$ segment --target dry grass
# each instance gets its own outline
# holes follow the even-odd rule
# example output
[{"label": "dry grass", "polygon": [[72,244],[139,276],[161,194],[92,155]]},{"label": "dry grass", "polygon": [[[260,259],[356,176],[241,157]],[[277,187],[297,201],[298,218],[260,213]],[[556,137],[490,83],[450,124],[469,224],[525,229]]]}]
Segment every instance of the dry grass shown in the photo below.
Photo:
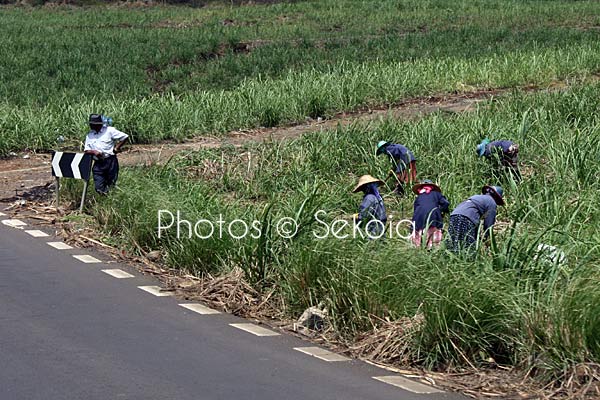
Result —
[{"label": "dry grass", "polygon": [[419,313],[410,318],[406,317],[393,321],[383,320],[377,317],[371,316],[375,321],[373,330],[363,333],[356,338],[354,343],[349,348],[353,355],[359,358],[381,363],[395,365],[409,365],[414,358],[413,349],[413,336],[424,322],[424,315]]},{"label": "dry grass", "polygon": [[236,315],[254,318],[271,319],[281,317],[283,313],[281,300],[275,295],[275,289],[270,289],[264,293],[260,293],[247,283],[242,269],[235,267],[228,273],[217,277],[207,274],[201,278],[194,278],[187,276],[181,276],[169,277],[167,281],[169,290],[174,290],[177,296],[188,300],[205,302],[216,308]]}]

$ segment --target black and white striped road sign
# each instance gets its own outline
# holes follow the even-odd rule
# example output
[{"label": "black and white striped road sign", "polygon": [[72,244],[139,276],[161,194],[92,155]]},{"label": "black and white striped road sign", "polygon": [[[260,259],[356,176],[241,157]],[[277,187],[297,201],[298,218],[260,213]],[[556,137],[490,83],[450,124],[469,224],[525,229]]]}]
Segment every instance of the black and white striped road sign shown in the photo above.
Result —
[{"label": "black and white striped road sign", "polygon": [[52,159],[52,175],[58,178],[70,178],[88,180],[91,172],[92,158],[92,154],[63,152],[54,152]]}]

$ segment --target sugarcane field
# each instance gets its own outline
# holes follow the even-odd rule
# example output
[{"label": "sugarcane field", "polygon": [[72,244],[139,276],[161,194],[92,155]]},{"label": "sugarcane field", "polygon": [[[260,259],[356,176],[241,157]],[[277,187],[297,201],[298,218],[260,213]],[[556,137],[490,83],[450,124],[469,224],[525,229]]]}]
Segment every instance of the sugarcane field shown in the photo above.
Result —
[{"label": "sugarcane field", "polygon": [[[91,251],[93,258],[69,257],[93,264],[95,257],[130,268],[124,277],[138,276],[155,281],[158,292],[190,309],[224,314],[327,350],[336,361],[362,364],[431,388],[413,396],[491,399],[600,399],[600,228],[600,58],[600,2],[593,0],[136,0],[0,0],[0,215],[2,219],[0,278],[0,321],[0,349],[14,349],[4,368],[15,373],[0,381],[0,399],[188,398],[179,384],[166,377],[155,398],[141,390],[146,371],[115,346],[86,355],[85,333],[130,342],[146,340],[144,334],[128,336],[98,320],[111,302],[127,307],[117,288],[97,286],[109,298],[99,312],[80,308],[92,301],[95,280],[81,275],[63,295],[55,285],[70,285],[46,245],[38,254],[50,270],[27,270],[27,248],[37,249],[10,235],[49,236],[71,249]],[[51,334],[71,352],[39,364],[57,384],[72,373],[49,366],[60,364],[92,375],[77,379],[89,392],[54,390],[52,384],[20,391],[16,383],[43,352]],[[81,332],[62,333],[59,325],[17,321],[17,311],[26,307],[9,286],[49,307],[79,307]],[[131,299],[149,338],[155,327],[183,348],[185,334],[204,342],[207,336],[184,320],[175,329],[174,314]],[[274,384],[241,374],[235,380],[258,387],[244,390],[250,398],[272,398],[290,379],[273,375]],[[139,381],[127,389],[101,368],[112,360]],[[196,398],[244,398],[226,385]],[[370,387],[353,380],[355,398],[378,399],[385,394],[362,395]],[[317,396],[303,392],[303,398],[354,398],[340,389]],[[236,376],[216,358],[208,371]],[[17,327],[41,334],[26,344]],[[142,321],[145,310],[154,312],[167,322]],[[205,348],[227,347],[224,336]],[[274,374],[286,367],[260,364]],[[110,383],[94,393],[97,378]],[[24,314],[55,315],[35,308]],[[56,303],[41,294],[55,290]],[[154,355],[168,363],[177,357]],[[266,355],[261,362],[286,358]],[[150,354],[140,349],[135,358]]]}]

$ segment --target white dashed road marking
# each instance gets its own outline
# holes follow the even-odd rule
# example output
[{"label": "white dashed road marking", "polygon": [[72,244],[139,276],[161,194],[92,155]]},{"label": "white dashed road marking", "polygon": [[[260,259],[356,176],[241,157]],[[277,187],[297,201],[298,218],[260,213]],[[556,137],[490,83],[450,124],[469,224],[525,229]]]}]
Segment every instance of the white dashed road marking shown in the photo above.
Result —
[{"label": "white dashed road marking", "polygon": [[159,297],[170,296],[173,294],[170,292],[163,292],[159,286],[138,286],[138,288]]},{"label": "white dashed road marking", "polygon": [[277,336],[280,334],[265,328],[249,323],[240,323],[238,324],[230,324],[230,326],[234,327],[258,336]]},{"label": "white dashed road marking", "polygon": [[393,385],[414,393],[423,394],[440,393],[444,392],[432,386],[424,384],[403,377],[401,376],[395,375],[393,376],[378,376],[373,378],[382,382]]},{"label": "white dashed road marking", "polygon": [[38,230],[25,230],[26,233],[34,237],[47,237],[50,236],[46,233],[42,231]]},{"label": "white dashed road marking", "polygon": [[195,303],[187,303],[185,304],[179,304],[179,306],[183,307],[190,310],[203,315],[216,314],[220,314],[220,312],[216,310],[214,310],[203,305]]},{"label": "white dashed road marking", "polygon": [[16,219],[5,219],[7,220],[2,220],[2,222],[3,224],[11,227],[18,228],[22,229],[22,226],[26,226],[27,224],[24,222],[20,220]]},{"label": "white dashed road marking", "polygon": [[135,276],[119,269],[106,269],[101,271],[116,278],[122,279],[127,278],[132,278]]},{"label": "white dashed road marking", "polygon": [[325,361],[332,362],[345,361],[349,361],[350,359],[341,355],[332,352],[318,347],[298,347],[293,349],[315,357]]},{"label": "white dashed road marking", "polygon": [[56,249],[60,250],[64,250],[73,249],[73,247],[63,242],[47,242],[48,245]]},{"label": "white dashed road marking", "polygon": [[73,255],[73,257],[84,263],[101,263],[101,261],[92,256],[88,255]]},{"label": "white dashed road marking", "polygon": [[2,212],[0,212],[0,216],[6,216],[6,214]]}]

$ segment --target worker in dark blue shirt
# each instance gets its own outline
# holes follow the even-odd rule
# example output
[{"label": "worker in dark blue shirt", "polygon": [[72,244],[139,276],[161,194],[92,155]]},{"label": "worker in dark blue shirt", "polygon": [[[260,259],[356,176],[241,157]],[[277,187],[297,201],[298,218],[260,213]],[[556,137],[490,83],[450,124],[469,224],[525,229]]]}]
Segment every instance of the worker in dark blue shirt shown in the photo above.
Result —
[{"label": "worker in dark blue shirt", "polygon": [[416,159],[413,153],[406,147],[400,144],[395,144],[385,141],[380,141],[377,146],[376,155],[386,154],[392,162],[392,169],[388,175],[387,180],[391,175],[395,174],[397,183],[395,189],[396,193],[402,196],[405,192],[404,185],[411,183],[416,181],[416,176],[417,172],[416,167]]},{"label": "worker in dark blue shirt", "polygon": [[426,245],[429,250],[434,246],[439,246],[442,240],[443,217],[442,213],[448,212],[449,204],[447,199],[442,195],[440,187],[429,180],[425,180],[411,188],[417,196],[414,202],[413,226],[412,241],[416,247],[421,247],[424,232],[426,232]]},{"label": "worker in dark blue shirt", "polygon": [[362,191],[364,195],[358,214],[354,217],[357,218],[359,226],[365,226],[372,237],[378,237],[383,233],[387,219],[385,207],[381,196],[377,187],[385,182],[368,175],[364,175],[359,178],[359,181],[353,191],[355,193]]},{"label": "worker in dark blue shirt", "polygon": [[476,245],[478,238],[478,231],[481,219],[483,219],[483,227],[484,241],[488,237],[496,220],[497,210],[497,205],[504,206],[503,193],[502,187],[497,186],[486,186],[482,187],[482,194],[473,196],[458,205],[452,212],[450,216],[449,231],[449,239],[447,242],[447,248],[451,251],[456,253],[465,250],[472,253],[476,250]]},{"label": "worker in dark blue shirt", "polygon": [[513,176],[516,181],[521,181],[521,174],[518,165],[518,158],[519,148],[518,144],[508,140],[491,141],[486,138],[478,145],[476,150],[479,157],[483,157],[494,162],[497,170],[504,171]]}]

